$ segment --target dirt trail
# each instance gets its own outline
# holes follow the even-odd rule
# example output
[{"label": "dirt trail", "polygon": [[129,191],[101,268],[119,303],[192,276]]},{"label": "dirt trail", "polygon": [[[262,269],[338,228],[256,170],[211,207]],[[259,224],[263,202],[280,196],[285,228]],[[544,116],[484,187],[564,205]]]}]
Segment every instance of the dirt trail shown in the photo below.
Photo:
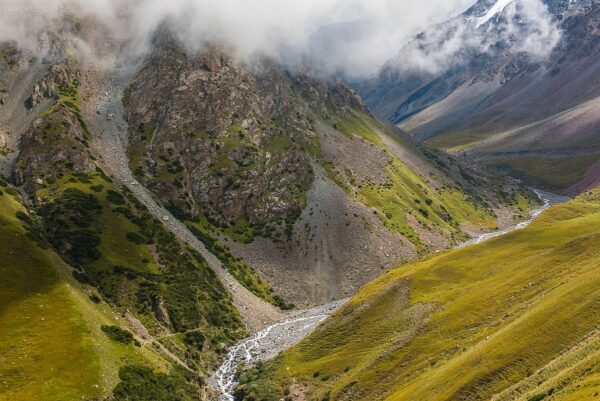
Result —
[{"label": "dirt trail", "polygon": [[157,202],[154,196],[135,179],[130,171],[126,154],[127,140],[127,123],[123,120],[124,110],[121,100],[124,90],[132,75],[117,69],[110,71],[101,71],[90,68],[86,70],[82,84],[82,111],[93,137],[93,146],[100,155],[100,163],[115,179],[130,189],[137,199],[176,236],[196,250],[205,258],[211,268],[215,271],[232,294],[234,302],[250,332],[254,333],[275,322],[284,319],[287,315],[272,305],[258,298],[239,283],[228,273],[221,263],[186,227]]}]

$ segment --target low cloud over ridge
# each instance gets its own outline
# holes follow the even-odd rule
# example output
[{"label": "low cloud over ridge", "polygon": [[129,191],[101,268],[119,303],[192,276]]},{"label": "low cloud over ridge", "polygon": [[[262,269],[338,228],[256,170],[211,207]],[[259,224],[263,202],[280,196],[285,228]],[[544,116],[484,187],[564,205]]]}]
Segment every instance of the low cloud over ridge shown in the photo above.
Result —
[{"label": "low cloud over ridge", "polygon": [[[56,25],[56,21],[70,14],[96,21],[105,26],[116,39],[129,42],[133,53],[142,54],[147,50],[153,32],[162,24],[167,24],[179,38],[192,48],[199,48],[207,41],[224,41],[231,44],[241,58],[260,53],[280,58],[287,62],[299,59],[299,55],[310,54],[319,59],[324,71],[331,73],[340,71],[349,75],[367,75],[373,73],[417,34],[430,25],[440,23],[461,13],[473,4],[476,0],[429,0],[418,2],[398,0],[372,0],[368,2],[360,0],[212,0],[172,0],[168,2],[160,0],[0,0],[0,40],[14,40],[27,47],[38,47],[38,34]],[[537,0],[515,0],[524,3],[531,3],[529,9],[543,13],[546,8]],[[528,44],[524,41],[522,46],[535,47],[539,40],[533,40]],[[462,46],[461,42],[452,46]]]}]

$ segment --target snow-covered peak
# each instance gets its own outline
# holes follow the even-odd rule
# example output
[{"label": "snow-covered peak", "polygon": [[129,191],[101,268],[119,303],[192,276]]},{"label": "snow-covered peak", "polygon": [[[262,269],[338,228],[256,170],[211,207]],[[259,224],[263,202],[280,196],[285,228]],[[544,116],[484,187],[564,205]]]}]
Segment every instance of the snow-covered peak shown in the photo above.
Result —
[{"label": "snow-covered peak", "polygon": [[490,8],[484,16],[477,18],[476,23],[477,28],[489,21],[492,18],[499,13],[501,13],[508,5],[515,0],[497,0],[495,4]]}]

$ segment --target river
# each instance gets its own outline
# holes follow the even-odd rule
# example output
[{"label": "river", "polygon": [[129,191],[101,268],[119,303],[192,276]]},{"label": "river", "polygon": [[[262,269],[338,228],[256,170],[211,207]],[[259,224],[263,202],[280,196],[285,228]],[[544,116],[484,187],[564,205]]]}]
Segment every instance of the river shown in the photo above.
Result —
[{"label": "river", "polygon": [[[324,320],[345,303],[346,300],[339,300],[303,312],[266,328],[232,347],[216,372],[211,376],[210,381],[213,387],[221,393],[221,401],[234,401],[234,391],[238,381],[238,368],[242,363],[247,365],[260,361],[265,361],[276,357],[278,353],[287,349],[299,342],[310,333]],[[541,206],[531,211],[529,218],[507,229],[485,234],[467,241],[457,246],[459,248],[483,242],[495,237],[517,230],[525,228],[541,215],[543,211],[553,205],[565,202],[569,198],[538,190],[534,190],[542,202]]]}]

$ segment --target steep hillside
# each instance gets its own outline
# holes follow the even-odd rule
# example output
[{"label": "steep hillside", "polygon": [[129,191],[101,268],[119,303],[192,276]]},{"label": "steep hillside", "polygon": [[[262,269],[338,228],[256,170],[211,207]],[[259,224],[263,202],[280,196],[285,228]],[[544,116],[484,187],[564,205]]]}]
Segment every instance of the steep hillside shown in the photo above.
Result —
[{"label": "steep hillside", "polygon": [[224,349],[246,335],[246,327],[226,286],[201,254],[167,229],[163,221],[157,220],[124,184],[107,176],[98,161],[99,154],[92,144],[94,139],[82,115],[80,92],[81,67],[74,58],[61,56],[41,67],[44,72],[34,86],[29,99],[13,117],[25,116],[32,121],[18,137],[16,129],[10,133],[20,142],[10,162],[14,182],[19,191],[2,180],[2,232],[4,251],[8,258],[1,268],[0,317],[5,328],[0,345],[3,349],[0,399],[12,400],[49,399],[64,400],[113,396],[115,400],[164,400],[197,399],[207,394],[205,377],[219,362]]},{"label": "steep hillside", "polygon": [[[187,50],[165,33],[157,36],[154,50],[126,90],[124,100],[128,127],[128,161],[138,180],[151,191],[210,248],[220,247],[241,260],[233,265],[224,262],[233,275],[256,294],[285,308],[286,300],[299,304],[314,304],[345,297],[398,261],[447,247],[476,232],[510,224],[513,214],[522,214],[534,198],[513,183],[506,183],[486,174],[474,172],[459,161],[418,146],[402,132],[377,121],[362,102],[343,82],[313,79],[309,68],[292,74],[270,59],[258,58],[251,63],[241,62],[225,49],[214,45],[199,54]],[[244,275],[254,269],[283,299]]]},{"label": "steep hillside", "polygon": [[[464,14],[444,24],[430,28],[402,50],[395,60],[390,61],[378,79],[358,85],[359,91],[376,111],[409,132],[436,147],[471,156],[549,190],[576,193],[597,184],[600,153],[598,143],[600,87],[596,78],[598,71],[600,4],[593,0],[572,2],[545,0],[549,19],[560,39],[551,53],[542,57],[522,50],[528,42],[528,37],[536,37],[542,32],[531,28],[539,14],[528,15],[523,1],[503,2],[480,1]],[[416,71],[402,66],[415,57],[427,55],[434,61],[437,54],[446,55],[451,60],[430,72]],[[465,47],[453,52],[454,43],[463,43]],[[494,8],[499,3],[505,7]]]},{"label": "steep hillside", "polygon": [[[110,394],[120,381],[127,383],[124,373],[145,366],[171,380],[185,386],[185,374],[172,364],[168,357],[155,349],[145,340],[134,340],[129,332],[116,329],[127,325],[121,315],[104,302],[97,291],[74,280],[70,273],[71,269],[45,240],[41,220],[22,206],[18,192],[4,181],[0,181],[0,235],[2,242],[3,263],[0,267],[0,319],[3,329],[0,335],[0,400],[49,400],[98,399]],[[188,394],[199,394],[197,388]]]},{"label": "steep hillside", "polygon": [[504,400],[597,400],[600,389],[600,335],[597,328],[600,315],[600,231],[600,189],[587,193],[563,205],[553,207],[527,228],[493,239],[481,244],[447,252],[393,270],[366,286],[344,307],[301,343],[269,363],[260,365],[243,376],[238,391],[243,400],[277,400],[285,396],[293,400],[472,400],[481,399]]}]

